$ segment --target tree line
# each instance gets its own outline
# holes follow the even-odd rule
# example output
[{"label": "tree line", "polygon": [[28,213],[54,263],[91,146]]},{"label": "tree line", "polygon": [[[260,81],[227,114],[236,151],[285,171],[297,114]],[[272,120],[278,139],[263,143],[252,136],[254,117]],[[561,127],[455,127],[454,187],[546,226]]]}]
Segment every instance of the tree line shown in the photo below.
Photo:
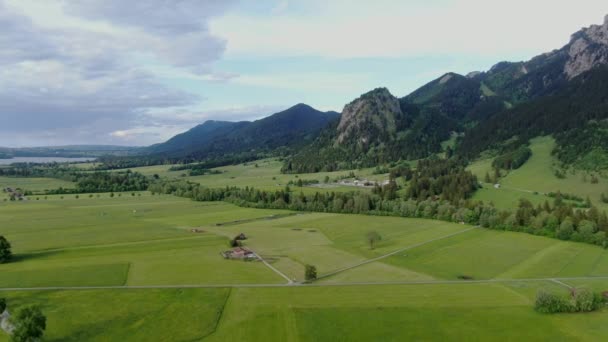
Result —
[{"label": "tree line", "polygon": [[[87,193],[110,192],[139,191],[147,190],[150,182],[149,178],[137,172],[133,172],[130,170],[118,172],[105,172],[101,171],[89,172],[59,164],[18,164],[5,168],[0,168],[0,176],[23,177],[35,177],[54,178],[76,183],[74,188],[59,188],[45,191],[45,194],[66,194]],[[32,194],[28,190],[25,194]]]},{"label": "tree line", "polygon": [[492,229],[523,232],[566,240],[589,243],[607,247],[608,217],[605,212],[601,212],[595,207],[585,210],[578,209],[558,197],[551,204],[547,201],[542,205],[536,206],[523,198],[515,211],[499,210],[490,203],[465,199],[454,201],[442,197],[412,198],[397,197],[392,199],[375,194],[360,192],[317,192],[313,194],[295,193],[290,188],[274,191],[265,191],[249,187],[241,188],[236,187],[210,188],[182,180],[161,180],[150,185],[149,190],[154,193],[171,194],[199,201],[224,201],[244,207],[294,210],[303,211],[423,218],[470,224]]}]

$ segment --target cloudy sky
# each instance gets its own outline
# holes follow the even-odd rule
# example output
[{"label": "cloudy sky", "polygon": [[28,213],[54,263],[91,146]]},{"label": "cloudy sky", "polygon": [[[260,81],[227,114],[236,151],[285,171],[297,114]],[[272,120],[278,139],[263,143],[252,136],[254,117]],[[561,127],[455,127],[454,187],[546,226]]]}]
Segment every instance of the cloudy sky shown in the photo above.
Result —
[{"label": "cloudy sky", "polygon": [[523,60],[566,44],[570,34],[584,26],[601,23],[608,12],[608,2],[604,0],[555,1],[551,0],[383,0],[368,1],[330,0],[0,0],[0,146],[29,146],[79,144],[145,145],[162,141],[205,120],[249,120],[263,117],[303,101],[319,109],[340,111],[345,104],[362,93],[379,86],[387,86],[395,96],[402,96],[448,71],[463,73],[476,70],[486,70],[500,60]]}]

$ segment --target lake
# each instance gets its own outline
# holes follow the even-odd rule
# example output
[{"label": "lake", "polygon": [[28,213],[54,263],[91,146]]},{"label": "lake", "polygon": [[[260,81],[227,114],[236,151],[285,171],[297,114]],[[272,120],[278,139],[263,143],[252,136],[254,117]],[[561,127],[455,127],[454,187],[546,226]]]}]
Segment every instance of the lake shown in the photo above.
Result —
[{"label": "lake", "polygon": [[49,163],[56,162],[60,163],[65,162],[81,162],[92,161],[96,158],[75,158],[53,157],[15,157],[8,159],[0,159],[0,165],[8,165],[14,163]]}]

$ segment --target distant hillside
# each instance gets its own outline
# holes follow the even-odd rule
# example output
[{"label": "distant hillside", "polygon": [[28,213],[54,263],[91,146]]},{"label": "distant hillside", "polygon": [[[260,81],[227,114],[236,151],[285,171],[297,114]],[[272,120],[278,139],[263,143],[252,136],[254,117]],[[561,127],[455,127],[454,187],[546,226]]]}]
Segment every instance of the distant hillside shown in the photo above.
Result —
[{"label": "distant hillside", "polygon": [[194,151],[198,149],[205,148],[209,142],[218,137],[227,134],[232,131],[248,124],[247,122],[236,122],[216,121],[210,120],[193,128],[186,132],[176,135],[164,143],[153,145],[145,149],[145,152],[154,154],[157,153],[169,153],[179,151]]},{"label": "distant hillside", "polygon": [[180,134],[161,144],[154,145],[146,149],[147,153],[155,155],[165,155],[171,158],[186,158],[194,160],[202,160],[206,158],[217,158],[230,154],[268,152],[273,151],[279,148],[287,149],[308,143],[315,139],[319,131],[338,118],[339,114],[334,112],[322,112],[304,104],[298,104],[286,110],[253,122],[236,122],[208,121],[184,133]]},{"label": "distant hillside", "polygon": [[[608,63],[608,15],[603,25],[593,25],[572,35],[570,42],[560,49],[540,55],[526,62],[500,62],[486,72],[474,72],[465,76],[450,72],[398,100],[385,89],[380,88],[367,93],[344,107],[340,123],[324,133],[312,144],[295,155],[284,164],[283,172],[313,172],[367,166],[407,159],[423,158],[441,151],[441,142],[449,137],[454,130],[465,137],[457,151],[470,159],[486,149],[508,150],[515,148],[535,136],[543,134],[556,134],[559,153],[563,162],[572,162],[574,154],[594,152],[594,159],[608,160],[608,156],[598,156],[598,152],[605,144],[599,142],[605,135],[601,129],[604,125],[587,125],[589,120],[601,120],[608,117],[608,110],[605,106],[608,75],[603,69]],[[583,135],[574,132],[583,128],[596,139],[585,139],[591,146],[587,149],[565,148],[565,135],[582,140]],[[511,139],[510,145],[501,143]]]}]

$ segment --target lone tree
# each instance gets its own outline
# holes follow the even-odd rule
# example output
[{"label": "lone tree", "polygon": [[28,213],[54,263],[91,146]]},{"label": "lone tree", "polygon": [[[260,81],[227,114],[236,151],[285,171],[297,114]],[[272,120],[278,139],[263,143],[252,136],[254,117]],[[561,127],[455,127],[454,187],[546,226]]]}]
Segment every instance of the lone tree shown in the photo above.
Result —
[{"label": "lone tree", "polygon": [[315,266],[313,265],[306,265],[305,268],[305,280],[308,281],[316,280],[317,278],[317,270]]},{"label": "lone tree", "polygon": [[11,246],[7,239],[3,236],[0,235],[0,263],[5,263],[9,261],[10,261],[11,257],[12,257]]},{"label": "lone tree", "polygon": [[4,298],[0,298],[0,314],[1,314],[6,310],[7,304],[6,299]]},{"label": "lone tree", "polygon": [[46,328],[46,318],[38,307],[34,306],[24,308],[18,312],[14,321],[15,329],[12,336],[12,341],[17,342],[26,342],[37,341],[41,339]]},{"label": "lone tree", "polygon": [[370,246],[370,249],[374,249],[377,242],[381,241],[382,239],[381,235],[375,231],[371,231],[373,232],[369,232],[366,236],[367,241]]}]

